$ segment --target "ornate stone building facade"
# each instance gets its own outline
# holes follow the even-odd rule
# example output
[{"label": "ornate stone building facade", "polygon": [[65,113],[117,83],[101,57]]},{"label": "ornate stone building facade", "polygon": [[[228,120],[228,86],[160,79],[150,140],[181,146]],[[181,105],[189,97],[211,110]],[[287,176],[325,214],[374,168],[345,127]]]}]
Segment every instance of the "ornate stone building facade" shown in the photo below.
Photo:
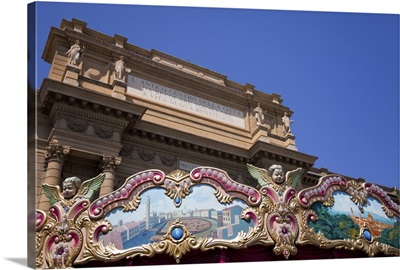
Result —
[{"label": "ornate stone building facade", "polygon": [[[188,172],[198,166],[209,166],[223,169],[236,181],[255,187],[257,183],[248,173],[246,163],[265,168],[277,163],[281,164],[286,172],[300,167],[304,169],[303,186],[308,187],[316,184],[321,176],[328,174],[328,170],[313,167],[317,157],[298,151],[290,126],[292,111],[282,103],[283,99],[277,93],[266,94],[249,83],[243,85],[229,80],[226,76],[156,50],[146,50],[127,42],[127,38],[118,35],[108,36],[89,28],[85,22],[74,20],[62,20],[60,27],[52,27],[42,57],[50,66],[48,78],[44,79],[37,93],[36,209],[48,210],[49,201],[42,191],[42,184],[60,185],[63,179],[74,175],[85,180],[101,172],[105,172],[105,179],[99,192],[103,195],[115,190],[132,174],[153,167],[167,172],[179,169]],[[396,201],[395,190],[384,189]]]}]

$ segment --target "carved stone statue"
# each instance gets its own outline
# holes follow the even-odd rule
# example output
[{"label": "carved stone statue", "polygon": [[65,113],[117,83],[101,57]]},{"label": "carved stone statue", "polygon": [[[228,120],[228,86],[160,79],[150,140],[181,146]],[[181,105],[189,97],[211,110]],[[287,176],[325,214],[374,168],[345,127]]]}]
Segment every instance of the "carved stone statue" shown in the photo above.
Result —
[{"label": "carved stone statue", "polygon": [[124,56],[120,56],[120,58],[119,60],[115,62],[115,72],[116,78],[120,79],[120,80],[124,78],[125,74],[125,72],[130,72],[131,70],[127,68],[126,69],[126,65],[124,61]]},{"label": "carved stone statue", "polygon": [[73,44],[67,52],[68,58],[68,64],[77,65],[79,64],[79,60],[82,52],[83,51],[80,45],[80,41],[78,38],[75,43],[76,44]]},{"label": "carved stone statue", "polygon": [[295,122],[293,121],[295,120],[292,120],[288,117],[287,112],[284,112],[284,116],[282,118],[283,125],[284,135],[291,134],[291,123]]},{"label": "carved stone statue", "polygon": [[260,107],[260,103],[259,102],[257,106],[254,110],[254,115],[256,119],[256,124],[259,126],[264,124],[264,114],[265,114],[264,110]]}]

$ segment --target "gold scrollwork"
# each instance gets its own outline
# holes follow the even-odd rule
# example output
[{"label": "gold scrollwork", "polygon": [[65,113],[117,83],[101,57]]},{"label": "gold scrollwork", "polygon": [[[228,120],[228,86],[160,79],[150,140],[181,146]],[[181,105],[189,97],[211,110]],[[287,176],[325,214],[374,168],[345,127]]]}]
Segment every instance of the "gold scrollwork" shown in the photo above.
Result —
[{"label": "gold scrollwork", "polygon": [[179,263],[183,255],[184,255],[191,250],[199,249],[202,241],[195,238],[185,227],[181,221],[177,220],[171,225],[166,235],[162,238],[160,242],[153,245],[148,245],[153,249],[155,254],[165,253],[169,255],[174,257],[176,262]]},{"label": "gold scrollwork", "polygon": [[[334,192],[341,191],[348,194],[352,202],[361,207],[366,205],[368,196],[375,198],[381,203],[384,213],[390,218],[399,216],[399,206],[394,204],[387,195],[374,185],[352,181],[347,181],[343,176],[329,175],[322,177],[317,185],[306,189],[297,189],[290,185],[295,181],[289,181],[276,188],[277,183],[267,182],[258,190],[235,181],[228,176],[226,172],[216,168],[206,167],[198,167],[189,174],[180,170],[176,170],[167,175],[157,170],[147,170],[128,177],[126,181],[119,189],[92,202],[88,200],[60,200],[53,205],[49,212],[37,211],[36,244],[36,268],[62,268],[80,266],[92,261],[100,261],[106,263],[132,259],[138,256],[153,257],[158,254],[166,254],[173,257],[177,263],[181,263],[183,257],[193,250],[207,251],[217,249],[244,249],[252,245],[272,246],[274,255],[282,256],[286,259],[296,254],[301,245],[311,245],[323,249],[338,249],[359,250],[371,256],[382,254],[389,256],[399,256],[400,252],[398,248],[377,241],[368,225],[359,225],[360,229],[358,236],[353,239],[328,239],[323,233],[315,231],[309,223],[319,221],[318,211],[311,208],[313,203],[320,203],[325,207],[331,207],[335,205]],[[194,185],[208,185],[215,189],[214,196],[221,205],[228,205],[238,198],[246,205],[239,217],[243,221],[253,222],[253,226],[249,226],[247,231],[241,231],[231,239],[224,239],[209,237],[196,237],[187,228],[184,221],[178,219],[171,223],[161,240],[127,249],[120,249],[112,242],[105,244],[101,237],[113,232],[113,225],[106,219],[106,215],[118,208],[125,212],[135,212],[140,205],[142,193],[153,188],[161,188],[165,190],[165,195],[172,199],[176,207],[180,207],[183,199],[190,196]],[[289,172],[287,176],[300,175],[301,170],[294,170],[295,174]],[[253,174],[257,175],[257,170],[253,168]]]}]

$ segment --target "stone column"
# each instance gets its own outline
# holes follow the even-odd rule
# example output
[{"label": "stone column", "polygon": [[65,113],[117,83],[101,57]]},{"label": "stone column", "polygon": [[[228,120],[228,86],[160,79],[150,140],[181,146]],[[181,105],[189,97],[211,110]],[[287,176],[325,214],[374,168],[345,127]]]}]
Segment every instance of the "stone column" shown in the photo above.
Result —
[{"label": "stone column", "polygon": [[109,193],[114,191],[114,186],[115,178],[117,167],[121,162],[122,158],[113,156],[103,155],[103,156],[100,162],[100,170],[105,173],[105,178],[100,190],[99,196],[101,197]]},{"label": "stone column", "polygon": [[[43,182],[52,185],[60,185],[61,181],[61,177],[62,169],[66,156],[70,151],[70,146],[65,146],[59,143],[57,139],[53,139],[50,143],[48,147],[46,148],[47,152],[45,155],[45,163],[46,171],[45,176]],[[39,200],[38,205],[38,209],[47,211],[50,206],[49,200],[46,195],[42,193]]]}]

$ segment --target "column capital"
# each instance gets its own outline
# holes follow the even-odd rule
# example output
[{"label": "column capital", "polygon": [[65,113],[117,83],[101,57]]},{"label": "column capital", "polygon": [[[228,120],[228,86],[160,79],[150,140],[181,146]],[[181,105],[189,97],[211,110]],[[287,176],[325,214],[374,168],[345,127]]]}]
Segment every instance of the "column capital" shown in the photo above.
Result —
[{"label": "column capital", "polygon": [[100,160],[99,169],[104,172],[110,171],[115,172],[117,168],[117,166],[121,163],[122,159],[121,157],[106,155],[104,154]]},{"label": "column capital", "polygon": [[59,142],[55,137],[49,144],[46,148],[45,159],[45,167],[47,167],[48,163],[52,161],[60,162],[63,163],[66,157],[69,153],[71,148],[70,146],[65,146]]}]

